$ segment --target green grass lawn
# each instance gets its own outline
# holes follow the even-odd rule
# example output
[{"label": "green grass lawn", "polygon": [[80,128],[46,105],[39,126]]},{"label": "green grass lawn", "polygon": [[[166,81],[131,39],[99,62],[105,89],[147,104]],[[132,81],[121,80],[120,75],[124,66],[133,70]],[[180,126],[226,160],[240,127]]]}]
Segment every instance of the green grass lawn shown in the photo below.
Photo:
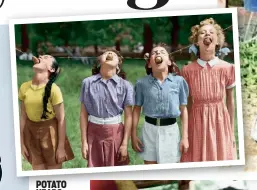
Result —
[{"label": "green grass lawn", "polygon": [[[81,168],[86,167],[86,161],[82,158],[81,151],[80,128],[79,124],[80,108],[80,103],[79,99],[82,80],[86,77],[91,76],[91,66],[80,64],[79,62],[67,60],[60,60],[59,62],[62,69],[62,73],[56,82],[60,87],[62,91],[64,99],[65,107],[66,118],[67,128],[67,134],[69,138],[75,155],[74,159],[68,162],[64,163],[63,168]],[[136,80],[140,78],[145,76],[144,60],[125,60],[123,68],[126,71],[128,80],[135,84]],[[32,71],[32,62],[20,61],[17,64],[18,79],[18,83],[19,87],[24,82],[32,79],[33,72]],[[143,164],[143,160],[140,159],[132,149],[130,144],[128,149],[131,161],[130,164],[133,165]],[[30,170],[32,169],[29,163],[23,160],[22,165],[23,170]],[[180,68],[188,61],[178,61],[177,63]],[[143,117],[141,116],[138,129],[139,131],[143,124]],[[235,119],[236,132],[237,130],[237,119]],[[180,127],[180,120],[178,120],[179,125]],[[237,132],[236,135],[236,139],[238,139],[237,136]]]}]

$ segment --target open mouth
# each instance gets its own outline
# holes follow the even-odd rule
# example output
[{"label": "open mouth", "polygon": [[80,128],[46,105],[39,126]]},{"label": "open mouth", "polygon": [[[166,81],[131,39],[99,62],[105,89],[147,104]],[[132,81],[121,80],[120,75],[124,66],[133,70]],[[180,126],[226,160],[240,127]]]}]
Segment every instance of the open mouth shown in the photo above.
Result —
[{"label": "open mouth", "polygon": [[113,59],[113,58],[112,54],[108,54],[106,57],[106,61],[112,61]]},{"label": "open mouth", "polygon": [[163,61],[162,57],[161,56],[157,56],[156,58],[155,56],[155,63],[158,65],[162,63]]},{"label": "open mouth", "polygon": [[212,42],[212,38],[208,37],[205,37],[203,41],[203,44],[207,46],[211,44]]}]

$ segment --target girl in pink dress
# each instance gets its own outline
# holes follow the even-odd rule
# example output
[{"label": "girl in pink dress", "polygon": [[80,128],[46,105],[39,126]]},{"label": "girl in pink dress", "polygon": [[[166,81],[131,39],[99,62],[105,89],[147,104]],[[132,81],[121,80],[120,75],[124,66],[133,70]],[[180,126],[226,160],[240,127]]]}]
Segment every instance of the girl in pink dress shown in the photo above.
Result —
[{"label": "girl in pink dress", "polygon": [[233,89],[235,86],[235,72],[234,65],[224,61],[215,56],[217,51],[222,47],[225,37],[222,28],[211,18],[203,21],[198,25],[193,26],[191,30],[192,34],[190,40],[198,49],[197,59],[188,65],[183,67],[182,74],[189,86],[190,91],[188,109],[189,116],[188,133],[189,144],[190,144],[188,151],[182,155],[181,162],[187,162],[214,161],[225,160],[234,160],[234,152],[236,148],[234,132],[234,98]]}]

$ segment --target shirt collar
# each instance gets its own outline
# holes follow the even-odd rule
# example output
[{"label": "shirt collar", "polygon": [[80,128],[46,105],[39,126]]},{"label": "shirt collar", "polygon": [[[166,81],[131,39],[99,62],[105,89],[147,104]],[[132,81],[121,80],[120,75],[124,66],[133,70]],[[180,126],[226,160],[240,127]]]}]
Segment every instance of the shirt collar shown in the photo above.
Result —
[{"label": "shirt collar", "polygon": [[[150,74],[149,75],[149,81],[152,82],[156,81],[157,79],[152,76],[154,75]],[[169,79],[171,82],[173,79],[173,75],[170,73],[169,73],[167,78],[164,80]]]},{"label": "shirt collar", "polygon": [[218,63],[219,58],[217,57],[215,57],[215,58],[209,61],[205,61],[198,58],[197,61],[197,62],[200,66],[205,67],[207,63],[212,67]]},{"label": "shirt collar", "polygon": [[[112,77],[111,78],[114,82],[118,84],[120,80],[120,77],[116,74]],[[100,73],[97,74],[93,76],[95,76],[93,80],[94,81],[98,81],[96,80],[102,79],[102,77]]]},{"label": "shirt collar", "polygon": [[171,82],[173,79],[173,74],[169,73],[168,76],[168,78]]},{"label": "shirt collar", "polygon": [[120,77],[116,74],[110,79],[112,79],[118,84],[120,80]]},{"label": "shirt collar", "polygon": [[99,73],[95,75],[94,76],[93,81],[96,81],[101,78],[101,74]]}]

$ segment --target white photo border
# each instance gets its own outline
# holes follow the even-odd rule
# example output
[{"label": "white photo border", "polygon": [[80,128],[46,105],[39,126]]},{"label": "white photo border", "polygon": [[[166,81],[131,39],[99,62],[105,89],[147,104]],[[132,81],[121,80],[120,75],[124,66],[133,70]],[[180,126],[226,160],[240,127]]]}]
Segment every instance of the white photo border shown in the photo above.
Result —
[{"label": "white photo border", "polygon": [[[10,40],[11,62],[12,85],[14,124],[16,155],[16,169],[18,177],[25,176],[61,175],[66,174],[100,173],[107,172],[133,171],[146,170],[174,169],[185,168],[199,168],[206,167],[229,166],[234,166],[245,165],[244,136],[242,108],[241,83],[239,49],[238,19],[237,14],[237,8],[220,8],[216,9],[185,10],[177,11],[146,12],[117,14],[88,15],[84,16],[54,17],[33,18],[27,19],[11,19],[9,22],[9,34]],[[44,23],[63,22],[82,21],[105,20],[117,19],[140,18],[160,17],[171,16],[178,16],[214,14],[225,14],[228,13],[232,13],[233,33],[234,57],[235,64],[236,82],[237,119],[238,123],[239,156],[239,160],[214,161],[206,162],[199,162],[177,163],[165,164],[143,165],[133,165],[123,166],[107,167],[85,168],[76,168],[66,169],[48,170],[26,171],[22,171],[20,139],[19,110],[17,80],[15,33],[15,24],[22,24]]]}]

